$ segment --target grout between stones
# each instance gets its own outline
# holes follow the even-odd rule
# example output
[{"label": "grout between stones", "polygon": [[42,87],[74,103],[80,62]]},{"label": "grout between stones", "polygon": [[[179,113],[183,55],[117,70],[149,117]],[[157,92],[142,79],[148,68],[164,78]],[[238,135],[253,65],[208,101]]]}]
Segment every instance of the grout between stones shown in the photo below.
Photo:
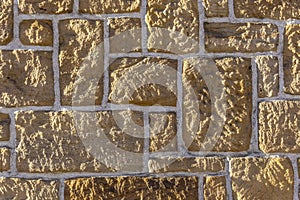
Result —
[{"label": "grout between stones", "polygon": [[228,200],[232,200],[233,199],[232,192],[231,181],[232,183],[231,179],[230,172],[231,165],[230,167],[231,163],[230,162],[230,157],[227,157],[225,163],[225,168],[226,174],[225,178],[226,180],[226,184],[227,196]]},{"label": "grout between stones", "polygon": [[53,48],[52,61],[53,65],[54,83],[54,92],[55,96],[54,109],[56,110],[60,110],[61,105],[60,98],[61,100],[60,93],[60,85],[59,81],[60,77],[59,70],[59,28],[58,26],[59,20],[55,18],[52,19],[53,29]]},{"label": "grout between stones", "polygon": [[105,19],[103,24],[104,26],[104,43],[103,41],[104,47],[104,61],[103,82],[104,86],[103,87],[103,93],[102,106],[105,107],[106,107],[108,102],[109,88],[109,57],[108,57],[110,49],[109,42],[109,24],[108,19]]},{"label": "grout between stones", "polygon": [[204,177],[203,175],[199,175],[198,178],[198,200],[204,200]]},{"label": "grout between stones", "polygon": [[141,9],[140,13],[141,23],[142,28],[141,31],[142,36],[141,34],[142,42],[141,40],[142,47],[142,51],[143,53],[147,53],[148,51],[147,42],[148,44],[148,33],[146,21],[147,7],[147,0],[142,0],[141,3]]},{"label": "grout between stones", "polygon": [[288,156],[292,163],[293,170],[294,174],[294,200],[299,200],[299,193],[298,188],[299,190],[298,186],[299,188],[299,181],[298,166],[298,161],[297,161],[299,157],[297,156]]},{"label": "grout between stones", "polygon": [[145,173],[149,173],[149,169],[148,164],[149,160],[150,142],[150,125],[149,120],[150,122],[149,115],[149,111],[148,113],[147,111],[143,113],[144,125],[144,146],[143,159],[144,163],[143,172]]},{"label": "grout between stones", "polygon": [[64,200],[64,195],[65,185],[64,181],[66,180],[63,178],[59,180],[59,198],[60,200]]},{"label": "grout between stones", "polygon": [[10,175],[14,175],[17,174],[16,159],[16,149],[17,145],[16,128],[15,118],[15,114],[14,112],[10,112],[9,115],[11,121],[10,122],[10,147],[11,145],[10,154]]}]

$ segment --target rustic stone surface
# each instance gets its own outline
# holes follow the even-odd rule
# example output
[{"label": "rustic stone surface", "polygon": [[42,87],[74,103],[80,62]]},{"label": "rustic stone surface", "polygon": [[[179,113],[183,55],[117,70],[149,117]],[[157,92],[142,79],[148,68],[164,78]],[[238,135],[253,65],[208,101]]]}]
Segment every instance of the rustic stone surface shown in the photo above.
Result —
[{"label": "rustic stone surface", "polygon": [[290,24],[286,26],[284,40],[284,61],[283,65],[284,69],[285,92],[291,94],[300,94],[300,51],[299,47],[300,33],[300,25],[294,24]]},{"label": "rustic stone surface", "polygon": [[300,106],[300,101],[290,101],[286,100],[284,101],[261,102],[259,105],[259,144],[260,148],[263,152],[270,153],[274,152],[293,153],[300,153],[300,139],[299,134],[300,120],[299,122],[300,116],[299,112]]},{"label": "rustic stone surface", "polygon": [[177,126],[176,113],[150,113],[149,117],[150,131],[150,152],[176,151],[177,149]]},{"label": "rustic stone surface", "polygon": [[176,83],[177,71],[177,60],[157,58],[129,58],[120,58],[113,61],[109,67],[110,73],[110,86],[109,101],[118,104],[133,104],[145,106],[159,105],[164,106],[176,106],[177,82]]},{"label": "rustic stone surface", "polygon": [[19,12],[23,14],[56,14],[71,13],[73,9],[73,0],[19,0]]},{"label": "rustic stone surface", "polygon": [[257,52],[276,51],[278,43],[278,30],[276,25],[270,24],[248,23],[204,23],[205,35],[205,47],[208,52],[242,52],[246,53]]},{"label": "rustic stone surface", "polygon": [[10,136],[10,118],[8,114],[6,114],[0,113],[0,141],[8,141]]},{"label": "rustic stone surface", "polygon": [[198,179],[195,177],[164,177],[160,178],[152,177],[133,177],[99,178],[91,178],[86,178],[70,179],[65,181],[66,186],[65,189],[65,199],[67,200],[71,199],[75,200],[88,199],[130,199],[134,200],[141,199],[175,199],[198,200],[198,187],[197,189]]},{"label": "rustic stone surface", "polygon": [[33,45],[48,46],[52,46],[53,42],[53,38],[52,21],[48,20],[25,20],[20,23],[20,38],[21,42],[25,45]]},{"label": "rustic stone surface", "polygon": [[109,25],[110,47],[110,52],[113,53],[117,53],[140,52],[141,50],[141,39],[142,35],[141,30],[141,20],[138,18],[110,18],[109,21]]},{"label": "rustic stone surface", "polygon": [[256,63],[258,72],[258,96],[261,97],[272,97],[277,96],[277,95],[279,91],[279,67],[278,58],[273,56],[259,56],[255,58]]},{"label": "rustic stone surface", "polygon": [[15,50],[13,51],[0,51],[0,92],[0,106],[9,107],[30,106],[49,106],[53,105],[54,101],[53,70],[52,72],[52,53],[50,52],[35,51],[29,50]]},{"label": "rustic stone surface", "polygon": [[148,43],[148,47],[149,51],[160,52],[166,52],[176,54],[194,53],[198,52],[199,48],[199,30],[198,9],[197,0],[192,0],[188,1],[182,0],[174,0],[176,1],[164,0],[160,1],[154,0],[148,0],[147,10],[146,21],[148,28],[149,34]]},{"label": "rustic stone surface", "polygon": [[[187,148],[191,151],[197,151],[201,150],[210,151],[246,151],[249,147],[251,135],[252,91],[251,60],[246,58],[237,58],[230,57],[215,59],[207,63],[204,59],[190,59],[184,60],[183,67],[183,94],[184,100],[183,105],[183,137]],[[224,94],[214,104],[211,100],[211,92],[213,92],[215,98],[221,90],[217,90],[216,83],[220,82]],[[216,112],[212,120],[211,115],[211,111],[215,106]],[[218,110],[223,110],[227,113],[218,114]],[[213,65],[218,72],[211,71]],[[212,135],[207,135],[211,127]],[[217,133],[218,127],[221,135],[216,135]],[[210,88],[206,85],[211,84]],[[210,70],[207,71],[207,65]]]},{"label": "rustic stone surface", "polygon": [[59,185],[57,181],[50,181],[35,179],[27,179],[11,178],[7,178],[1,177],[0,180],[0,195],[2,199],[59,199]]},{"label": "rustic stone surface", "polygon": [[9,43],[12,40],[13,36],[13,0],[8,0],[4,1],[1,1],[0,4],[0,28],[1,26],[0,33],[0,45],[5,45]]},{"label": "rustic stone surface", "polygon": [[234,8],[235,16],[239,18],[259,18],[261,19],[266,18],[282,20],[291,19],[300,19],[300,5],[298,1],[296,0],[283,1],[279,0],[262,0],[258,1],[246,0],[234,0]]},{"label": "rustic stone surface", "polygon": [[118,1],[112,0],[79,0],[79,10],[81,13],[98,14],[120,13],[122,13],[139,12],[140,10],[141,1],[139,0],[116,0]]},{"label": "rustic stone surface", "polygon": [[224,158],[220,157],[205,157],[183,158],[176,158],[167,157],[163,158],[156,158],[150,159],[148,165],[150,173],[151,172],[161,173],[168,172],[187,172],[191,173],[210,172],[217,172],[221,171],[225,169],[225,162]]},{"label": "rustic stone surface", "polygon": [[273,199],[271,200],[293,199],[293,178],[294,174],[291,162],[288,158],[251,158],[235,158],[231,159],[231,166],[230,173],[232,184],[233,195],[233,199],[243,199],[247,200],[258,199]]},{"label": "rustic stone surface", "polygon": [[[103,47],[103,22],[98,20],[92,20],[72,19],[70,20],[64,20],[59,22],[60,44],[60,50],[59,54],[60,66],[60,85],[61,101],[62,105],[97,105],[101,104],[103,87],[102,79],[103,71],[103,54],[104,56]],[[92,56],[88,55],[92,53]]]},{"label": "rustic stone surface", "polygon": [[[1,146],[0,151],[0,172],[8,171],[10,168],[10,150],[7,148],[2,148]],[[1,192],[1,188],[0,190]]]},{"label": "rustic stone surface", "polygon": [[226,200],[227,198],[226,182],[226,178],[223,176],[206,176],[208,177],[204,177],[204,200]]},{"label": "rustic stone surface", "polygon": [[229,13],[228,4],[228,0],[204,0],[203,3],[203,4],[205,11],[205,16],[208,17],[227,17]]}]

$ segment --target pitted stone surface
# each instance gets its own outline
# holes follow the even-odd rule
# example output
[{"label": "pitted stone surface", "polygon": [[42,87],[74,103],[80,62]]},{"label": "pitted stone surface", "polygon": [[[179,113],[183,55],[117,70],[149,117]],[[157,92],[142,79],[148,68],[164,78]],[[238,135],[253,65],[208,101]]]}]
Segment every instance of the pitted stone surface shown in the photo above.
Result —
[{"label": "pitted stone surface", "polygon": [[13,35],[13,0],[6,0],[0,2],[0,28],[1,26],[0,33],[0,45],[5,45],[12,41]]},{"label": "pitted stone surface", "polygon": [[228,0],[204,0],[203,3],[203,4],[205,11],[205,16],[208,17],[227,17],[229,13],[228,4]]},{"label": "pitted stone surface", "polygon": [[8,141],[10,136],[10,118],[8,114],[0,113],[0,141]]},{"label": "pitted stone surface", "polygon": [[[2,172],[10,170],[10,150],[7,148],[3,147],[3,149],[1,146],[0,151],[0,172]],[[0,190],[1,192],[1,188]]]},{"label": "pitted stone surface", "polygon": [[204,178],[204,200],[225,200],[227,199],[226,180],[225,176],[207,176],[205,177]]},{"label": "pitted stone surface", "polygon": [[75,0],[18,0],[19,4],[19,12],[25,14],[56,14],[71,13],[73,9],[73,1]]}]

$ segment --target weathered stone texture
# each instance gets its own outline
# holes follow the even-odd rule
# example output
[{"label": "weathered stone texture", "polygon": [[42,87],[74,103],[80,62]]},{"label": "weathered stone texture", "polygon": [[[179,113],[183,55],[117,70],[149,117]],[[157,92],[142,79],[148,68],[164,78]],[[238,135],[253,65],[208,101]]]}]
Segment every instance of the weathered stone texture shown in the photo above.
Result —
[{"label": "weathered stone texture", "polygon": [[139,12],[140,8],[141,2],[140,0],[94,0],[79,0],[79,10],[81,13],[98,14],[120,13],[122,13]]},{"label": "weathered stone texture", "polygon": [[194,53],[198,52],[199,48],[199,28],[198,9],[197,0],[192,0],[188,1],[184,0],[165,0],[161,1],[153,0],[148,0],[147,10],[146,21],[148,28],[149,33],[148,40],[148,47],[149,51],[160,52],[166,52],[176,54]]},{"label": "weathered stone texture", "polygon": [[[0,151],[0,172],[8,171],[10,168],[10,150],[7,148],[2,148],[1,146]],[[1,192],[1,188],[0,190]]]},{"label": "weathered stone texture", "polygon": [[177,151],[177,125],[176,114],[174,113],[150,113],[149,117],[150,131],[150,152],[154,152],[173,151]]},{"label": "weathered stone texture", "polygon": [[12,40],[13,36],[13,0],[6,0],[0,2],[0,25],[1,29],[0,30],[0,45],[5,45],[9,43]]},{"label": "weathered stone texture", "polygon": [[113,53],[124,53],[141,51],[141,39],[142,35],[141,30],[141,20],[138,18],[110,18],[109,21],[109,34],[110,38],[109,42],[110,46],[110,52]]},{"label": "weathered stone texture", "polygon": [[176,106],[177,82],[177,60],[157,58],[133,58],[130,57],[126,58],[120,58],[113,61],[109,67],[110,73],[110,87],[109,100],[111,103],[122,104],[133,104],[145,106],[159,105],[164,106]]},{"label": "weathered stone texture", "polygon": [[10,118],[8,114],[6,114],[0,113],[0,141],[8,141],[10,136]]},{"label": "weathered stone texture", "polygon": [[226,178],[223,176],[208,176],[204,177],[204,200],[226,200],[227,198],[226,182]]},{"label": "weathered stone texture", "polygon": [[300,36],[300,25],[298,24],[290,24],[285,27],[284,45],[284,64],[283,62],[284,70],[285,92],[291,94],[300,94],[300,50],[299,46]]},{"label": "weathered stone texture", "polygon": [[114,177],[112,178],[86,178],[70,179],[65,181],[66,186],[65,189],[65,199],[68,200],[70,199],[75,200],[88,199],[92,200],[99,199],[129,199],[134,200],[143,199],[147,200],[158,199],[175,199],[198,200],[198,187],[197,189],[198,179],[195,177],[168,177],[164,178],[146,177]]},{"label": "weathered stone texture", "polygon": [[[190,59],[184,60],[183,67],[183,94],[184,100],[183,105],[183,137],[186,147],[191,151],[197,151],[201,150],[210,151],[246,151],[249,147],[251,135],[252,93],[252,83],[251,60],[246,58],[237,58],[230,57],[226,58],[220,58],[212,60],[202,59]],[[213,104],[211,94],[211,92],[217,100]],[[215,111],[212,118],[212,109],[216,110]],[[211,134],[207,135],[209,130]],[[212,71],[215,67],[216,71]],[[219,86],[215,83],[220,83]]]},{"label": "weathered stone texture", "polygon": [[289,199],[293,199],[294,180],[293,179],[294,174],[291,162],[288,158],[249,158],[235,158],[231,159],[231,167],[230,172],[232,184],[233,195],[233,199],[243,199],[247,200],[260,199],[269,199],[276,200]]},{"label": "weathered stone texture", "polygon": [[234,0],[234,8],[235,16],[239,18],[262,18],[260,19],[266,18],[282,20],[291,19],[300,19],[300,5],[298,0],[291,0],[287,1],[277,0],[261,0],[257,1],[249,0]]},{"label": "weathered stone texture", "polygon": [[261,97],[272,97],[277,96],[277,95],[279,91],[279,67],[278,58],[273,56],[259,56],[255,58],[256,63],[258,72],[258,96]]},{"label": "weathered stone texture", "polygon": [[52,52],[47,52],[27,50],[22,50],[6,51],[2,50],[4,51],[0,51],[0,98],[0,106],[8,107],[31,106],[49,106],[53,105],[54,101],[54,85],[53,81],[52,58]]},{"label": "weathered stone texture", "polygon": [[203,4],[205,11],[205,16],[208,17],[227,17],[229,13],[228,4],[228,0],[204,0],[203,3]]},{"label": "weathered stone texture", "polygon": [[300,139],[299,134],[300,120],[300,115],[299,111],[300,107],[300,101],[295,101],[281,100],[283,101],[261,102],[259,105],[259,144],[260,148],[263,152],[270,153],[276,152],[289,153],[300,153]]},{"label": "weathered stone texture", "polygon": [[159,173],[170,172],[187,172],[191,173],[212,172],[216,172],[223,171],[225,168],[225,162],[224,158],[220,157],[208,157],[180,158],[176,158],[167,157],[163,158],[160,158],[150,159],[148,165],[150,173],[151,172]]},{"label": "weathered stone texture", "polygon": [[34,179],[30,179],[8,178],[2,178],[4,177],[0,178],[0,195],[2,199],[35,199],[54,199],[59,199],[59,185],[57,181],[50,181]]},{"label": "weathered stone texture", "polygon": [[19,0],[19,12],[23,14],[56,14],[71,13],[73,8],[73,0]]},{"label": "weathered stone texture", "polygon": [[205,35],[205,47],[208,52],[245,52],[243,53],[261,52],[276,51],[278,44],[278,30],[276,25],[271,24],[249,23],[204,23]]},{"label": "weathered stone texture", "polygon": [[103,21],[95,20],[72,19],[70,20],[64,20],[59,22],[60,44],[59,60],[60,62],[60,87],[61,101],[62,105],[101,105],[103,86],[102,80],[103,72],[103,57],[104,53],[103,48]]},{"label": "weathered stone texture", "polygon": [[52,21],[48,20],[25,20],[20,23],[20,41],[25,45],[33,45],[48,46],[52,46],[53,42],[53,38]]}]

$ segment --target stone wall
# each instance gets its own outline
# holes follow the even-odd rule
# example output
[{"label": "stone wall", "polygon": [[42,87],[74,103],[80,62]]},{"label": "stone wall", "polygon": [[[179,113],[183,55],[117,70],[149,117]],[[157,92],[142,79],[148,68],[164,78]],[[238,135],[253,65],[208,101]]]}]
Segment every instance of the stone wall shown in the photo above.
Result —
[{"label": "stone wall", "polygon": [[1,0],[0,8],[0,199],[160,199],[221,200],[225,199],[266,200],[299,200],[300,126],[300,4],[298,0],[85,0]]}]

